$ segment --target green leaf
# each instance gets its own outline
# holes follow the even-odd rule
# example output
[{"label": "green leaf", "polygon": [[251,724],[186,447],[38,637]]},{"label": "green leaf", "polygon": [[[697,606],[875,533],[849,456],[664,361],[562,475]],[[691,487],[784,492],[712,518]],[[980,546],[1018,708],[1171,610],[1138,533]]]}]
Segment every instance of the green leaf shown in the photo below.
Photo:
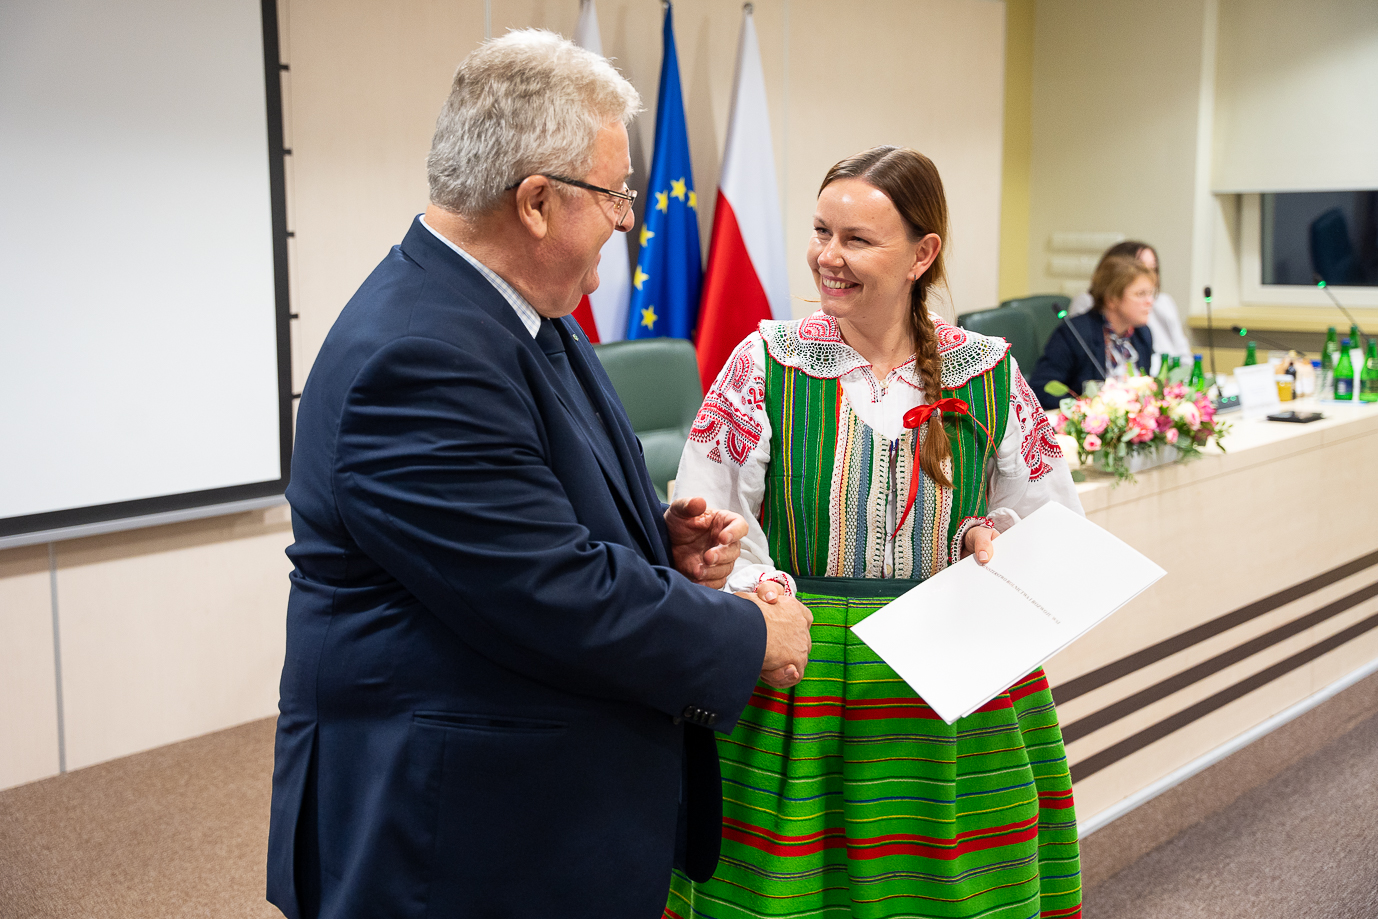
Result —
[{"label": "green leaf", "polygon": [[1045,392],[1056,397],[1067,396],[1072,391],[1065,384],[1057,380],[1051,380],[1043,386]]}]

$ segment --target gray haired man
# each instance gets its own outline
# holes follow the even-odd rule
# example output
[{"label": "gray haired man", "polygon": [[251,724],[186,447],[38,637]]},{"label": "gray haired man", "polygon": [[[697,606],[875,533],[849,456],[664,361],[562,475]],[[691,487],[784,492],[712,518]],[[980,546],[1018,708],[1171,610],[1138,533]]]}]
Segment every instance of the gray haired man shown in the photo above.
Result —
[{"label": "gray haired man", "polygon": [[320,351],[301,399],[290,489],[295,541],[277,738],[267,896],[289,917],[659,916],[673,864],[704,880],[717,861],[721,797],[714,732],[731,730],[763,674],[775,686],[797,682],[808,658],[810,614],[789,596],[769,602],[722,592],[746,525],[740,517],[685,498],[666,509],[657,501],[629,424],[595,356],[568,314],[597,283],[598,251],[613,232],[631,227],[627,123],[640,105],[636,92],[605,60],[549,33],[526,30],[485,44],[462,63],[438,125],[429,165],[432,203],[346,306]]}]

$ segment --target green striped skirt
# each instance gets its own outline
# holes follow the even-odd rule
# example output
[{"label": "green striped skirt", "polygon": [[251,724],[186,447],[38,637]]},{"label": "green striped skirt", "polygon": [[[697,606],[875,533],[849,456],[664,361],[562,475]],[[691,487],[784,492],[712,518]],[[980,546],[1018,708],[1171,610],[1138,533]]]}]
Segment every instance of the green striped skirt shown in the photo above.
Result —
[{"label": "green striped skirt", "polygon": [[880,579],[797,578],[800,598],[814,613],[812,654],[803,681],[787,692],[760,683],[732,736],[718,740],[723,776],[723,836],[721,861],[712,880],[697,885],[676,871],[664,916],[668,919],[737,919],[741,917],[988,917],[1006,919],[1080,916],[1081,893],[1078,848],[1070,776],[1051,694],[1041,668],[974,713],[948,726],[850,628],[918,582]]}]

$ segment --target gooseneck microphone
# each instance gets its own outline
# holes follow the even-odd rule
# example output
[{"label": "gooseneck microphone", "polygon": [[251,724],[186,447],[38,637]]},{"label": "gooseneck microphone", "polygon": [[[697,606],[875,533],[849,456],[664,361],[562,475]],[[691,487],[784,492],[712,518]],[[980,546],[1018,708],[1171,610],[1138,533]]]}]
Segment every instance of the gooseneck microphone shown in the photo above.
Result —
[{"label": "gooseneck microphone", "polygon": [[[1341,311],[1354,327],[1359,328],[1360,335],[1365,334],[1355,319],[1344,306],[1343,307],[1330,289],[1326,280],[1318,273],[1313,273],[1313,279],[1318,288],[1324,291],[1335,306]],[[1356,347],[1359,347],[1359,343],[1354,343]]]},{"label": "gooseneck microphone", "polygon": [[1245,337],[1251,337],[1259,340],[1269,345],[1275,349],[1290,352],[1295,351],[1298,356],[1305,357],[1305,352],[1295,348],[1291,348],[1267,337],[1259,335],[1255,332],[1251,332],[1246,328],[1238,325],[1234,325],[1230,328],[1242,338]]},{"label": "gooseneck microphone", "polygon": [[1068,310],[1062,308],[1056,303],[1051,303],[1051,307],[1057,316],[1071,332],[1101,375],[1102,382],[1108,378],[1103,362],[1099,360],[1067,317]]}]

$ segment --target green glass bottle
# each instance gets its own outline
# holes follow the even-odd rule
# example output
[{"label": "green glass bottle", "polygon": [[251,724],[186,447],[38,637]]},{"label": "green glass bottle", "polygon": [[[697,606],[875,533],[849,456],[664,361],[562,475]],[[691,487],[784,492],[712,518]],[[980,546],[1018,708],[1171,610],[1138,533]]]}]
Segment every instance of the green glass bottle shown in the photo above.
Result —
[{"label": "green glass bottle", "polygon": [[1245,366],[1252,366],[1257,364],[1256,345],[1254,341],[1247,342],[1246,355],[1243,364]]},{"label": "green glass bottle", "polygon": [[1174,371],[1180,368],[1181,364],[1181,358],[1177,355],[1172,355],[1170,369]]},{"label": "green glass bottle", "polygon": [[1355,375],[1353,363],[1350,356],[1351,344],[1349,339],[1344,339],[1340,355],[1334,373],[1334,398],[1338,401],[1353,401],[1355,388]]},{"label": "green glass bottle", "polygon": [[1194,361],[1190,376],[1187,384],[1189,389],[1198,393],[1204,391],[1205,387],[1203,364],[1203,356],[1200,354],[1194,354]]},{"label": "green glass bottle", "polygon": [[1367,353],[1360,379],[1360,401],[1365,402],[1378,402],[1378,339],[1370,338],[1368,342]]},{"label": "green glass bottle", "polygon": [[1327,336],[1321,354],[1320,371],[1317,382],[1317,393],[1320,399],[1333,399],[1333,381],[1334,369],[1337,362],[1340,347],[1335,326],[1328,327]]},{"label": "green glass bottle", "polygon": [[1362,350],[1364,346],[1364,340],[1357,324],[1352,324],[1350,330],[1350,341],[1353,348]]}]

